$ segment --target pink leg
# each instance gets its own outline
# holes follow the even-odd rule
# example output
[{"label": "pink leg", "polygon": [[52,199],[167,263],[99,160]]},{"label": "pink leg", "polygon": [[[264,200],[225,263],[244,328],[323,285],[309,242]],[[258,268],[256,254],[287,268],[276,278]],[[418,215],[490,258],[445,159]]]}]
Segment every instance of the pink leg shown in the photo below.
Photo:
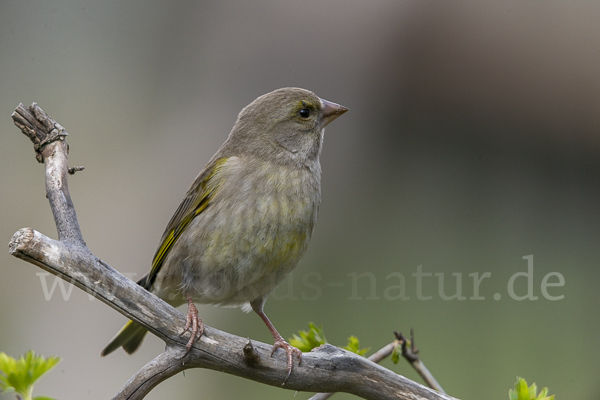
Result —
[{"label": "pink leg", "polygon": [[202,335],[204,331],[204,325],[202,321],[198,315],[198,311],[190,295],[187,296],[188,306],[188,313],[186,317],[186,324],[183,330],[180,334],[180,336],[187,332],[191,328],[191,335],[186,347],[187,350],[184,357],[188,355],[194,343],[199,340]]},{"label": "pink leg", "polygon": [[299,366],[302,358],[302,352],[298,349],[292,346],[283,339],[274,326],[270,321],[264,312],[260,309],[261,310],[254,309],[255,311],[261,318],[267,326],[271,333],[274,339],[274,344],[273,349],[271,357],[277,349],[281,348],[285,350],[287,354],[287,374],[286,378],[283,383],[284,385],[290,377],[293,367],[293,354],[297,355],[299,359]]}]

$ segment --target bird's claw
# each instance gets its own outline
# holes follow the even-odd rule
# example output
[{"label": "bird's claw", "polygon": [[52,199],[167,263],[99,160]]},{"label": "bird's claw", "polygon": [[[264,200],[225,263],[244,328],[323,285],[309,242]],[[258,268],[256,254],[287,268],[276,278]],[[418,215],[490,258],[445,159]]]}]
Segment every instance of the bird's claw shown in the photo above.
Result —
[{"label": "bird's claw", "polygon": [[203,334],[204,330],[204,325],[202,321],[198,315],[198,311],[196,307],[192,301],[188,300],[188,313],[186,317],[186,324],[182,331],[179,335],[181,336],[191,329],[191,335],[189,340],[186,346],[186,352],[183,357],[186,357],[189,353],[194,343],[200,339]]},{"label": "bird's claw", "polygon": [[292,346],[283,339],[279,339],[274,342],[273,349],[271,355],[272,356],[279,347],[285,350],[287,354],[287,374],[285,379],[282,385],[284,385],[288,380],[291,374],[293,367],[293,354],[297,355],[299,359],[299,365],[301,364],[302,358],[302,352],[296,347]]}]

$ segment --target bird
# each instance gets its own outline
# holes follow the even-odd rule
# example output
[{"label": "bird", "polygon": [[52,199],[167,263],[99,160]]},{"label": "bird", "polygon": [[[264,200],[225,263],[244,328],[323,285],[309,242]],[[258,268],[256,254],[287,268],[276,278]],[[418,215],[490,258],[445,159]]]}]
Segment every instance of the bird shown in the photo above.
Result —
[{"label": "bird", "polygon": [[[292,371],[294,353],[301,363],[302,352],[285,341],[264,312],[264,305],[268,296],[294,269],[306,251],[315,227],[321,198],[321,167],[320,162],[325,126],[349,110],[344,106],[322,99],[307,89],[286,87],[261,95],[242,109],[226,140],[195,179],[166,227],[153,258],[151,269],[137,284],[176,307],[188,303],[188,311],[181,335],[190,332],[186,355],[205,330],[195,303],[229,307],[240,307],[247,312],[253,310],[263,320],[273,337],[274,343],[271,356],[280,348],[287,353],[287,381]],[[147,332],[142,325],[129,320],[100,354],[105,356],[121,347],[130,355],[139,348]]]}]

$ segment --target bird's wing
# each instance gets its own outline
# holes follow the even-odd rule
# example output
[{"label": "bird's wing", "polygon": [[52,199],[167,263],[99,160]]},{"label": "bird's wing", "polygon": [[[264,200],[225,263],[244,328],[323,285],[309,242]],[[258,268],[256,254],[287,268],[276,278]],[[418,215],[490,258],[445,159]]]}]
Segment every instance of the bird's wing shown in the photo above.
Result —
[{"label": "bird's wing", "polygon": [[207,165],[204,170],[200,173],[186,194],[186,195],[168,224],[163,234],[158,248],[153,259],[151,271],[138,283],[148,290],[152,287],[167,255],[176,241],[184,231],[191,221],[208,207],[220,184],[217,172],[227,162],[227,157],[216,159]]}]

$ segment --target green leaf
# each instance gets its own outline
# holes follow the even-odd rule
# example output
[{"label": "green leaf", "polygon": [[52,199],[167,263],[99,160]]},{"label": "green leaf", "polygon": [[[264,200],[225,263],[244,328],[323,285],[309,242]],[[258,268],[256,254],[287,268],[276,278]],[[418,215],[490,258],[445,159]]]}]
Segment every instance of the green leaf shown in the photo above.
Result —
[{"label": "green leaf", "polygon": [[534,399],[536,398],[537,390],[537,386],[534,382],[529,388],[528,393],[529,396],[528,399]]},{"label": "green leaf", "polygon": [[530,400],[529,391],[526,381],[522,378],[520,378],[517,383],[518,387],[517,388],[518,395],[519,400]]},{"label": "green leaf", "polygon": [[395,346],[394,347],[391,355],[391,359],[394,364],[396,364],[399,362],[400,358],[401,346],[399,345],[397,345]]},{"label": "green leaf", "polygon": [[545,386],[537,395],[537,385],[534,383],[528,387],[526,382],[523,378],[517,377],[517,381],[515,385],[515,389],[509,390],[509,400],[554,400],[554,395],[550,396],[547,396],[548,389]]},{"label": "green leaf", "polygon": [[342,348],[344,349],[357,354],[358,355],[362,356],[371,348],[360,348],[360,342],[358,338],[354,336],[350,336],[348,339],[348,344],[344,347]]},{"label": "green leaf", "polygon": [[33,384],[44,374],[54,367],[61,359],[57,357],[50,357],[47,359],[42,356],[37,356],[31,350],[17,360],[9,356],[4,353],[0,353],[0,391],[10,392],[14,392],[25,400],[32,400]]},{"label": "green leaf", "polygon": [[297,348],[303,352],[308,352],[313,349],[323,344],[327,343],[322,327],[320,326],[317,327],[314,323],[310,322],[308,331],[299,331],[299,336],[294,334],[292,338],[288,339],[289,344]]}]

